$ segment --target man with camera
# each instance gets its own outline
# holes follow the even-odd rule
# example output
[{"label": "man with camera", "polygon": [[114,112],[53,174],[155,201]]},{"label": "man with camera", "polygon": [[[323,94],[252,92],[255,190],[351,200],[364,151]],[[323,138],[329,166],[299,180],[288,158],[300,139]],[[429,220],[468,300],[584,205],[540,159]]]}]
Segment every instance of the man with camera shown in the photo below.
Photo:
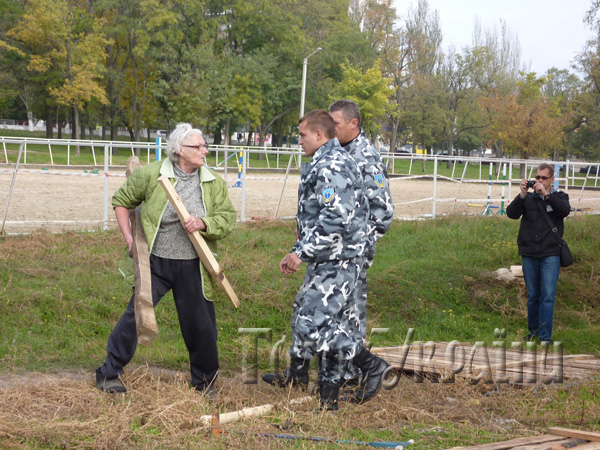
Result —
[{"label": "man with camera", "polygon": [[[554,167],[544,163],[538,166],[535,181],[521,180],[519,193],[506,209],[507,216],[512,219],[521,219],[520,227],[517,240],[519,252],[522,258],[522,268],[528,294],[527,308],[528,312],[528,340],[538,338],[542,342],[547,341],[552,343],[552,329],[555,298],[560,267],[560,243],[564,230],[564,219],[571,211],[568,194],[553,189]],[[531,188],[534,192],[527,192]]]}]

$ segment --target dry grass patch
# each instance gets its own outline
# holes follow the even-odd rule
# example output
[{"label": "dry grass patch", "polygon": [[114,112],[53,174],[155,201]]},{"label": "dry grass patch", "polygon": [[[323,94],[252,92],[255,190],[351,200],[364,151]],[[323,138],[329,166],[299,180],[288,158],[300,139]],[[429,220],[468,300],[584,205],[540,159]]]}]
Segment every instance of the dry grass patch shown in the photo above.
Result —
[{"label": "dry grass patch", "polygon": [[[219,394],[216,401],[209,401],[189,387],[185,374],[154,369],[143,366],[126,373],[123,379],[129,391],[126,395],[101,394],[94,386],[92,374],[75,373],[25,378],[13,376],[12,382],[0,384],[0,448],[79,448],[102,449],[127,448],[337,448],[339,444],[305,441],[287,441],[257,436],[256,433],[277,433],[368,441],[404,441],[414,438],[420,448],[442,448],[492,440],[497,441],[545,432],[546,427],[555,425],[591,430],[600,428],[600,382],[596,379],[582,384],[515,387],[484,385],[471,386],[464,382],[452,384],[415,383],[413,378],[403,377],[395,389],[381,392],[375,399],[363,405],[343,404],[337,414],[315,412],[316,400],[291,407],[287,402],[290,398],[304,396],[305,392],[277,388],[264,384],[244,385],[241,377],[221,377],[217,384]],[[199,418],[218,409],[223,413],[247,407],[282,402],[270,414],[223,425],[225,433],[214,437]]]}]

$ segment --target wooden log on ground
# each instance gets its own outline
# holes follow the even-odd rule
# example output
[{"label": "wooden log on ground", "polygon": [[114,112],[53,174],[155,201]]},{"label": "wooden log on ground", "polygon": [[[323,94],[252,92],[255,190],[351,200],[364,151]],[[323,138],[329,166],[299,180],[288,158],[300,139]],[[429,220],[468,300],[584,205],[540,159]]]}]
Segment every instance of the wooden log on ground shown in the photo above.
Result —
[{"label": "wooden log on ground", "polygon": [[[158,333],[152,297],[151,277],[148,245],[141,221],[141,205],[129,212],[133,241],[131,251],[134,263],[134,278],[135,282],[134,305],[138,344],[147,345],[151,342]],[[139,159],[135,156],[131,156],[127,163],[127,175],[128,177],[135,168],[139,167]]]},{"label": "wooden log on ground", "polygon": [[[254,407],[244,408],[240,410],[222,414],[219,417],[219,423],[221,424],[234,422],[245,418],[252,417],[261,416],[273,410],[276,406],[286,404],[283,402],[278,403],[262,405]],[[289,404],[293,405],[297,404],[301,404],[312,399],[314,397],[308,396],[290,400]],[[200,418],[201,423],[206,426],[212,424],[213,415],[205,415]]]},{"label": "wooden log on ground", "polygon": [[558,427],[551,427],[546,431],[550,434],[552,434],[571,438],[575,438],[584,439],[588,441],[600,442],[600,433],[596,432],[587,431],[583,431]]},{"label": "wooden log on ground", "polygon": [[[240,307],[240,303],[238,298],[204,239],[198,231],[191,233],[187,233],[195,249],[199,256],[202,263],[223,290],[236,308]],[[186,208],[183,204],[177,193],[171,184],[168,178],[163,176],[159,178],[158,182],[162,186],[166,193],[182,224],[190,215]]]}]

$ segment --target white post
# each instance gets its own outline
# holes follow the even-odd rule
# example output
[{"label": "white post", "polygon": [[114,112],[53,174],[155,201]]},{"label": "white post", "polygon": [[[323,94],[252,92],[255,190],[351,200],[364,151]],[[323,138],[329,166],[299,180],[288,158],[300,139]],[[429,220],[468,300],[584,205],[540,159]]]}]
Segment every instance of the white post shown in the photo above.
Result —
[{"label": "white post", "polygon": [[266,140],[265,138],[264,147],[264,151],[265,157],[267,161],[267,165],[270,170],[270,165],[267,150],[267,145]]},{"label": "white post", "polygon": [[322,50],[320,46],[318,49],[303,59],[303,67],[302,78],[301,91],[300,114],[300,118],[302,118],[304,114],[305,99],[306,85],[306,81],[307,63],[309,58],[313,55]]},{"label": "white post", "polygon": [[437,168],[438,164],[437,160],[437,156],[434,156],[434,170],[433,191],[433,198],[432,217],[435,218],[436,216],[436,202],[437,182],[437,175],[438,171]]},{"label": "white post", "polygon": [[53,157],[52,153],[51,144],[49,140],[48,144],[49,152],[51,161],[51,165],[54,165],[53,161]]},{"label": "white post", "polygon": [[511,202],[513,198],[512,195],[512,174],[513,172],[512,159],[509,163],[509,172],[508,195],[508,199],[509,203]]},{"label": "white post", "polygon": [[458,199],[461,187],[464,180],[465,176],[469,161],[467,160],[466,159],[465,164],[457,192],[453,209],[455,209]]},{"label": "white post", "polygon": [[6,207],[3,219],[2,226],[0,229],[0,235],[5,234],[5,224],[9,207],[16,178],[19,167],[21,157],[26,146],[26,141],[20,145],[17,159],[13,176],[9,190],[8,198],[7,200]]},{"label": "white post", "polygon": [[246,165],[247,157],[248,153],[245,151],[243,152],[242,161],[242,190],[241,213],[241,222],[245,222],[245,205],[246,183]]},{"label": "white post", "polygon": [[277,206],[275,211],[274,218],[277,218],[278,213],[282,199],[283,194],[288,177],[293,159],[293,153],[292,153],[288,162],[288,164],[283,182],[282,188],[280,194]]},{"label": "white post", "polygon": [[104,225],[103,229],[106,230],[108,229],[108,220],[109,198],[109,194],[108,187],[109,189],[108,176],[108,170],[109,164],[108,166],[109,156],[109,145],[105,143],[104,150]]}]

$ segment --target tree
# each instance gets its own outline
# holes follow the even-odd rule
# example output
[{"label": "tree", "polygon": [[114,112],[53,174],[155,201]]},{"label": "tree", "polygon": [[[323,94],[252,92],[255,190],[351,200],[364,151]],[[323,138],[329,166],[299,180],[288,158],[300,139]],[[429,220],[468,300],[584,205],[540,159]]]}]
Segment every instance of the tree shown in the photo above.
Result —
[{"label": "tree", "polygon": [[588,159],[600,159],[600,0],[593,0],[585,18],[585,23],[592,33],[592,37],[586,44],[585,48],[576,58],[578,67],[584,75],[582,94],[578,102],[578,110],[572,127],[579,132],[570,136],[570,144],[579,148],[580,154]]},{"label": "tree", "polygon": [[[407,77],[401,95],[403,102],[400,113],[400,124],[409,129],[412,137],[413,145],[420,143],[431,148],[441,135],[445,121],[443,103],[443,92],[440,74],[440,69],[443,58],[441,50],[442,35],[437,11],[431,11],[426,0],[419,0],[417,7],[409,10],[408,16],[405,21],[406,33],[406,57],[408,62],[406,67]],[[422,170],[425,171],[425,161],[423,160]]]},{"label": "tree", "polygon": [[382,75],[379,63],[376,63],[373,67],[366,70],[364,74],[359,70],[353,67],[342,65],[343,78],[336,88],[335,95],[330,97],[331,102],[341,98],[352,100],[358,105],[361,113],[361,126],[374,142],[377,133],[382,125],[380,121],[388,110],[388,99],[393,91],[389,88],[390,80]]},{"label": "tree", "polygon": [[102,21],[94,19],[87,14],[82,1],[70,0],[33,0],[26,5],[24,15],[18,25],[8,33],[18,41],[32,49],[28,69],[41,74],[50,73],[55,69],[61,73],[63,79],[55,86],[48,86],[48,91],[58,104],[73,108],[74,116],[75,138],[79,139],[79,114],[84,105],[94,97],[101,103],[107,103],[104,88],[99,84],[100,74],[100,65],[105,56],[104,49],[106,41],[102,33]]},{"label": "tree", "polygon": [[[535,73],[528,73],[518,84],[519,90],[518,94],[511,94],[503,96],[495,91],[492,96],[482,98],[481,103],[491,118],[485,133],[492,140],[502,140],[506,152],[511,155],[517,155],[522,159],[527,159],[531,157],[546,157],[556,148],[561,146],[565,134],[563,129],[567,119],[548,99],[543,93],[541,89],[546,82],[544,77],[538,78]],[[525,167],[521,165],[521,176],[524,176]]]}]

